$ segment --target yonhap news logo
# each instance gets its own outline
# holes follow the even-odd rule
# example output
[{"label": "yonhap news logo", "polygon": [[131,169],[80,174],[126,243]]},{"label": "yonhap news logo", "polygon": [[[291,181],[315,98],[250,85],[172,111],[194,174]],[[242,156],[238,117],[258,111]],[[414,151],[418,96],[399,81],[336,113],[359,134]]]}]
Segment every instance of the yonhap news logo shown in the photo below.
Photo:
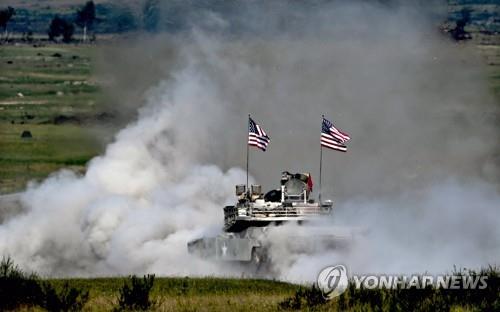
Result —
[{"label": "yonhap news logo", "polygon": [[329,266],[323,269],[319,274],[317,280],[318,288],[322,291],[323,295],[326,299],[332,299],[340,295],[347,289],[349,281],[348,282],[347,270],[344,265],[338,265],[334,266]]},{"label": "yonhap news logo", "polygon": [[474,290],[475,289],[482,290],[487,288],[487,284],[488,276],[471,274],[447,275],[423,275],[419,274],[407,275],[391,275],[387,274],[373,275],[353,275],[349,279],[346,266],[342,265],[337,265],[333,266],[329,266],[320,271],[317,278],[317,284],[326,299],[332,299],[344,293],[348,287],[349,283],[353,283],[356,289],[374,289],[378,288],[395,289],[424,289],[428,287],[447,289],[451,290],[466,289]]}]

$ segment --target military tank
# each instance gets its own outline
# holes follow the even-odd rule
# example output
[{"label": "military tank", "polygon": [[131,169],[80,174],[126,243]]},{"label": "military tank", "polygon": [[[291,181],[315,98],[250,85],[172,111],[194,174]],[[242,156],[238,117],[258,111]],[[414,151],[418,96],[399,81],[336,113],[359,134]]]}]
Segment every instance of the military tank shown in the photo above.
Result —
[{"label": "military tank", "polygon": [[203,237],[188,242],[188,252],[203,258],[227,261],[234,261],[250,263],[259,268],[264,264],[269,264],[272,260],[269,256],[269,250],[271,243],[268,233],[270,229],[288,223],[294,223],[305,230],[294,230],[292,234],[287,234],[284,240],[280,241],[281,245],[285,244],[289,252],[312,253],[319,249],[340,247],[350,240],[350,234],[332,234],[328,229],[317,227],[307,227],[308,221],[317,220],[329,216],[334,208],[331,200],[317,201],[312,198],[312,179],[309,173],[298,173],[292,174],[286,171],[282,174],[279,188],[271,190],[264,194],[260,185],[251,185],[248,190],[246,185],[236,185],[236,191],[237,201],[235,205],[224,207],[224,232],[214,237]]}]

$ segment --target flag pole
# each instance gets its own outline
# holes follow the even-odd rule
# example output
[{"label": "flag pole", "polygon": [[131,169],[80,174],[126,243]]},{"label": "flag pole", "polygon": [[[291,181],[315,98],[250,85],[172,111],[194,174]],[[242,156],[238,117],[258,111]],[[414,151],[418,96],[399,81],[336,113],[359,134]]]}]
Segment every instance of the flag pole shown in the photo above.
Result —
[{"label": "flag pole", "polygon": [[[322,153],[323,147],[320,142],[320,165],[319,182],[319,202],[321,206],[321,201],[322,183]],[[323,125],[324,115],[322,115],[322,127]]]},{"label": "flag pole", "polygon": [[[246,191],[248,194],[249,188],[248,190],[249,176],[249,145],[247,141],[247,155],[246,172]],[[250,114],[248,114],[247,132],[247,136],[248,136],[249,128],[250,118]]]}]

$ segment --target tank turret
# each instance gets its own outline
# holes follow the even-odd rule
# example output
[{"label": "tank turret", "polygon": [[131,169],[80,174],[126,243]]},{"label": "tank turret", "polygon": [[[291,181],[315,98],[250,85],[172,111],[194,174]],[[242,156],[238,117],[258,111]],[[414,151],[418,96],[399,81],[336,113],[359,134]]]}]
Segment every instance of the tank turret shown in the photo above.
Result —
[{"label": "tank turret", "polygon": [[301,173],[291,174],[285,170],[282,174],[279,188],[271,190],[264,194],[261,191],[261,185],[253,185],[247,190],[245,185],[237,185],[236,188],[237,203],[233,206],[228,206],[224,207],[224,230],[227,232],[240,232],[252,226],[262,227],[267,226],[272,223],[279,223],[292,221],[301,222],[324,215],[330,214],[332,210],[332,202],[328,200],[320,203],[311,198],[312,188],[312,179],[309,173]]}]

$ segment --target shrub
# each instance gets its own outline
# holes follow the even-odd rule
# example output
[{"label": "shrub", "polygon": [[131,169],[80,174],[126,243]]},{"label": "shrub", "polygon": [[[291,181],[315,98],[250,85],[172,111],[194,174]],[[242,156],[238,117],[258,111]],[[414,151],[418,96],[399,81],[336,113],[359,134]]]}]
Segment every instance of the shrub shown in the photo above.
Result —
[{"label": "shrub", "polygon": [[285,310],[297,310],[314,308],[324,304],[328,301],[324,297],[320,289],[315,285],[310,288],[299,288],[293,296],[279,303],[279,308]]},{"label": "shrub", "polygon": [[69,286],[68,282],[64,283],[59,292],[51,284],[47,282],[42,285],[43,296],[43,300],[41,306],[49,311],[55,311],[53,312],[64,311],[81,311],[83,307],[88,300],[89,296],[89,292],[85,290],[75,288]]},{"label": "shrub", "polygon": [[361,309],[365,311],[367,306],[376,311],[450,311],[458,307],[469,310],[476,311],[500,311],[500,279],[498,267],[490,267],[477,272],[470,270],[453,270],[452,275],[474,276],[485,275],[488,277],[487,282],[488,285],[486,289],[449,289],[437,288],[429,286],[425,289],[409,288],[385,289],[356,289],[352,280],[347,290],[336,300],[340,311]]},{"label": "shrub", "polygon": [[135,276],[130,276],[130,286],[127,281],[120,290],[120,294],[118,300],[119,307],[118,305],[117,311],[132,310],[143,310],[143,311],[151,309],[155,303],[150,299],[150,293],[154,283],[155,275],[146,275],[141,279]]},{"label": "shrub", "polygon": [[38,304],[41,302],[42,294],[41,288],[37,280],[36,275],[32,274],[28,275],[18,268],[9,257],[3,257],[0,263],[0,311],[17,309],[22,306],[33,306]]},{"label": "shrub", "polygon": [[85,291],[71,287],[66,282],[59,292],[48,282],[42,283],[35,274],[28,275],[18,268],[9,257],[4,257],[0,263],[0,311],[11,310],[15,310],[24,307],[31,307],[38,306],[46,309],[49,311],[80,311],[88,300],[89,295],[88,291]]}]

